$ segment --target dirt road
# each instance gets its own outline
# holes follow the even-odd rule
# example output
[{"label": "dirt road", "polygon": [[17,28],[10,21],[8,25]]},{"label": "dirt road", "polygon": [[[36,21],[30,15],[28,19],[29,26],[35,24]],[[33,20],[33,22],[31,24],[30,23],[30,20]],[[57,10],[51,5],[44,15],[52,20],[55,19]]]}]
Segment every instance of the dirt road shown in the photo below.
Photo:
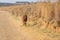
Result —
[{"label": "dirt road", "polygon": [[12,19],[9,14],[8,12],[4,11],[0,11],[0,40],[19,40],[23,39],[23,38],[20,32],[18,27],[16,26],[12,20]]},{"label": "dirt road", "polygon": [[36,29],[29,27],[21,27],[23,26],[18,27],[17,23],[14,21],[9,12],[4,11],[0,11],[0,40],[60,40],[60,34],[56,33],[50,32],[44,29],[40,29],[36,28]]}]

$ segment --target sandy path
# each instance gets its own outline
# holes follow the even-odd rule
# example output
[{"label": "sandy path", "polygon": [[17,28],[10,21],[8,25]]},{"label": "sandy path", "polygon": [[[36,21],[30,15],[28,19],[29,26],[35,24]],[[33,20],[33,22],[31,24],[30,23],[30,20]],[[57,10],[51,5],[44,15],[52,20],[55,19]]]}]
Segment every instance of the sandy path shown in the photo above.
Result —
[{"label": "sandy path", "polygon": [[8,12],[4,11],[0,11],[0,40],[19,40],[23,39],[23,38],[20,32],[18,27],[16,27],[18,26],[14,24],[14,20],[13,22]]}]

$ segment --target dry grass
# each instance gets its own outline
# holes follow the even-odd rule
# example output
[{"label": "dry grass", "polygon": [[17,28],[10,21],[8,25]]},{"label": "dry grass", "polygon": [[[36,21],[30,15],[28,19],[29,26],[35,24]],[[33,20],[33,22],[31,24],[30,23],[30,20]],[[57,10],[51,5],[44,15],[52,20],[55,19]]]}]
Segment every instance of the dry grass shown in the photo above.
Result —
[{"label": "dry grass", "polygon": [[[49,29],[51,29],[49,30],[53,29],[57,30],[57,27],[59,31],[60,27],[59,29],[60,25],[60,22],[59,24],[60,20],[60,10],[59,12],[60,8],[60,4],[58,3],[34,3],[36,4],[33,3],[31,4],[27,5],[29,4],[23,5],[17,5],[6,7],[2,7],[0,8],[1,10],[10,11],[8,12],[13,13],[11,14],[18,18],[20,18],[24,16],[26,14],[28,17],[27,25],[32,27],[33,26],[38,26],[39,28],[46,29],[44,28]],[[58,21],[59,21],[59,22],[58,23]]]}]

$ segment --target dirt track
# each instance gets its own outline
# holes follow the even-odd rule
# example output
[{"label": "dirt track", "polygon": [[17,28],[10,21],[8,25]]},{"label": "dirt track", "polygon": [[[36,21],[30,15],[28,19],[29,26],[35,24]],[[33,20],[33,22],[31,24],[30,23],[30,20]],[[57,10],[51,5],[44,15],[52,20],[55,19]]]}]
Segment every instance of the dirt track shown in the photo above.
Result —
[{"label": "dirt track", "polygon": [[10,14],[9,13],[9,12],[4,11],[0,11],[0,40],[60,40],[60,34],[56,33],[55,33],[51,32],[53,33],[46,31],[48,30],[44,30],[40,29],[38,31],[37,27],[36,29],[29,27],[25,27],[27,28],[20,26],[19,28],[18,26],[12,18]]},{"label": "dirt track", "polygon": [[0,40],[19,40],[23,39],[23,38],[17,26],[16,26],[12,20],[12,19],[9,14],[9,13],[4,11],[0,11]]}]

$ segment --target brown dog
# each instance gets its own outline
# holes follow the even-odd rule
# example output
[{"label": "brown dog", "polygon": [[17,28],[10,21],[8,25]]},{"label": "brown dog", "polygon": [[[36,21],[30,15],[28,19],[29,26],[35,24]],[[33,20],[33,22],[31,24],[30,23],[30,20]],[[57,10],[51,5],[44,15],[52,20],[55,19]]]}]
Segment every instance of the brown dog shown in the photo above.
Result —
[{"label": "brown dog", "polygon": [[23,25],[26,25],[27,19],[27,15],[24,15],[22,19],[23,21]]}]

